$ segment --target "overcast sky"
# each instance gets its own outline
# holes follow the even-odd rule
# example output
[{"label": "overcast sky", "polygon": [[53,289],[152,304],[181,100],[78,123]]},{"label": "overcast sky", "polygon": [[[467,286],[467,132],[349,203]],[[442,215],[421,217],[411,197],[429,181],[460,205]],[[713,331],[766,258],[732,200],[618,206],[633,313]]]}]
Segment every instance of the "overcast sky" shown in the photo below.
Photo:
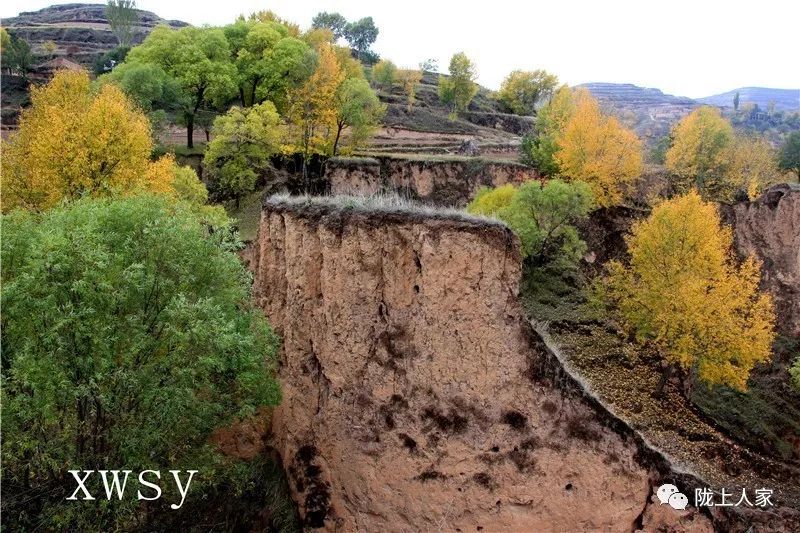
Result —
[{"label": "overcast sky", "polygon": [[[278,0],[170,1],[138,0],[137,6],[167,19],[179,19],[195,25],[220,25],[232,21],[237,15],[268,8],[306,28],[318,11],[338,11],[350,20],[371,15],[380,31],[374,50],[401,66],[414,67],[425,58],[437,58],[441,70],[445,70],[451,54],[462,50],[477,63],[480,83],[495,89],[510,70],[543,68],[558,75],[561,81],[573,84],[595,81],[626,83],[658,88],[675,95],[702,97],[744,86],[760,86],[776,88],[800,88],[797,33],[800,16],[800,0],[764,0],[744,2],[733,0],[676,0],[658,3],[644,0],[529,1],[485,0],[480,2],[423,0]],[[52,5],[53,0],[5,0],[0,8],[0,18]]]}]

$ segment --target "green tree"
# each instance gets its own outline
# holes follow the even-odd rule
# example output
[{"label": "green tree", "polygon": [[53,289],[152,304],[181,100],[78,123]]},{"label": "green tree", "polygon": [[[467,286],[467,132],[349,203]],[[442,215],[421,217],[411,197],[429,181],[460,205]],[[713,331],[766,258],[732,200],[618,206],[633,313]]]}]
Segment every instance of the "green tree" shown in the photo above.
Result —
[{"label": "green tree", "polygon": [[733,101],[734,110],[738,112],[740,100],[740,93],[737,91],[734,96]]},{"label": "green tree", "polygon": [[181,99],[186,97],[178,80],[170,76],[160,65],[149,63],[123,62],[109,73],[98,77],[98,84],[113,83],[120,87],[142,110],[149,114],[156,110],[164,110],[168,111],[179,110],[190,103]]},{"label": "green tree", "polygon": [[500,100],[514,113],[522,115],[535,115],[537,104],[551,96],[558,83],[558,78],[554,75],[540,69],[530,72],[518,70],[511,72],[502,83],[498,95]]},{"label": "green tree", "polygon": [[119,65],[121,65],[130,50],[130,47],[124,46],[118,46],[113,49],[96,58],[93,63],[92,68],[95,75],[98,76],[105,74],[114,70]]},{"label": "green tree", "polygon": [[467,211],[474,214],[493,215],[506,223],[520,238],[523,256],[535,267],[547,265],[568,268],[575,265],[585,250],[585,245],[578,235],[575,222],[589,213],[593,203],[591,189],[587,184],[580,182],[568,183],[555,179],[543,184],[537,180],[523,183],[512,195],[508,185],[492,190],[482,190],[467,207]]},{"label": "green tree", "polygon": [[329,29],[333,35],[335,40],[337,40],[345,36],[347,25],[347,21],[344,16],[336,12],[331,13],[325,12],[319,12],[312,20],[312,28],[319,29]]},{"label": "green tree", "polygon": [[478,85],[474,82],[477,78],[477,72],[475,66],[463,52],[453,54],[449,66],[449,77],[440,76],[439,81],[439,95],[442,102],[451,107],[453,114],[467,110],[470,103],[478,91]]},{"label": "green tree", "polygon": [[[102,469],[118,466],[136,472],[146,469],[199,469],[184,505],[189,508],[215,484],[233,491],[244,486],[237,467],[208,442],[213,430],[280,401],[280,389],[273,375],[278,340],[261,314],[249,304],[250,279],[235,252],[230,230],[220,227],[210,232],[187,205],[156,196],[136,196],[123,199],[81,200],[40,215],[19,211],[3,217],[2,280],[3,530],[121,530],[136,524],[150,530],[148,507],[133,497],[100,506],[97,501],[65,501],[76,487],[66,469]],[[164,501],[182,501],[173,486],[162,484]],[[104,492],[98,477],[87,484],[93,494]],[[138,486],[133,474],[127,491],[149,488]]]},{"label": "green tree", "polygon": [[[196,114],[203,107],[209,104],[227,101],[236,91],[237,71],[231,60],[230,48],[222,29],[187,27],[175,30],[165,26],[158,26],[149,35],[142,44],[132,49],[124,62],[129,65],[138,65],[147,64],[157,66],[168,76],[176,81],[176,85],[180,90],[175,102],[180,106],[181,118],[187,129],[187,147],[193,147],[193,134]],[[130,90],[135,98],[138,89],[131,85]]]},{"label": "green tree", "polygon": [[29,45],[22,39],[8,33],[5,28],[0,28],[0,52],[2,56],[0,63],[2,63],[2,69],[6,70],[8,74],[18,74],[24,77],[30,69],[32,65],[32,55]]},{"label": "green tree", "polygon": [[269,101],[247,108],[233,107],[224,115],[217,117],[212,128],[213,137],[204,156],[204,167],[207,173],[212,195],[219,200],[233,199],[238,207],[240,198],[254,190],[259,179],[271,165],[271,157],[279,151],[281,138],[283,134],[280,118],[273,104]]},{"label": "green tree", "polygon": [[262,22],[240,18],[233,24],[226,26],[223,30],[228,41],[234,64],[237,71],[236,79],[241,106],[249,106],[267,100],[284,104],[286,91],[295,86],[310,74],[312,52],[309,46],[301,40],[290,35],[289,27],[274,21]]},{"label": "green tree", "polygon": [[345,28],[344,32],[344,36],[351,46],[357,52],[359,59],[365,60],[370,51],[370,48],[377,38],[379,31],[375,25],[372,17],[366,17],[357,21],[348,23]]},{"label": "green tree", "polygon": [[386,108],[380,101],[365,79],[361,78],[348,78],[342,82],[336,92],[337,106],[337,129],[332,151],[333,155],[337,155],[342,133],[345,128],[349,128],[349,150],[353,149],[363,142],[380,124]]},{"label": "green tree", "polygon": [[778,166],[780,170],[796,173],[798,181],[800,181],[800,131],[796,131],[789,134],[779,152],[778,161]]},{"label": "green tree", "polygon": [[396,80],[397,68],[395,64],[389,60],[384,60],[380,61],[372,67],[372,79],[374,83],[382,89],[387,90],[393,86]]},{"label": "green tree", "polygon": [[112,31],[117,38],[120,46],[127,47],[131,46],[133,38],[133,30],[139,18],[135,0],[108,0],[105,10],[105,14]]},{"label": "green tree", "polygon": [[521,148],[523,162],[532,166],[542,175],[547,177],[559,175],[560,169],[556,155],[559,149],[558,138],[564,130],[575,110],[575,102],[572,90],[564,84],[555,93],[548,103],[538,111],[534,134],[525,136]]}]

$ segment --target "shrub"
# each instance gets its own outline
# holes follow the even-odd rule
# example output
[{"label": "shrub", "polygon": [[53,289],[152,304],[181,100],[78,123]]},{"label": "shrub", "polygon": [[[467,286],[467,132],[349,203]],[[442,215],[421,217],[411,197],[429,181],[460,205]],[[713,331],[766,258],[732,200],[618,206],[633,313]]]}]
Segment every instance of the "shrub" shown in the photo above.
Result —
[{"label": "shrub", "polygon": [[[199,488],[225,482],[235,487],[241,481],[208,440],[213,429],[279,401],[280,391],[272,372],[278,340],[261,314],[249,306],[249,279],[222,228],[210,233],[188,206],[161,196],[139,196],[122,199],[83,200],[40,214],[17,211],[3,217],[2,264],[2,295],[3,525],[15,523],[16,530],[37,527],[47,530],[119,529],[141,521],[148,513],[135,498],[112,502],[64,500],[76,487],[67,469],[199,469],[186,502],[203,494]],[[162,483],[164,498],[153,503],[180,500],[172,486]],[[94,485],[93,494],[104,490]]]},{"label": "shrub", "polygon": [[397,72],[397,68],[394,63],[388,60],[380,60],[372,69],[372,81],[382,89],[389,89],[394,85]]},{"label": "shrub", "polygon": [[203,163],[208,173],[212,195],[219,200],[234,199],[238,205],[240,198],[254,190],[260,177],[271,165],[271,156],[279,151],[283,128],[278,114],[274,105],[269,101],[247,108],[233,107],[226,114],[216,118],[212,129],[214,137],[208,146]]},{"label": "shrub", "polygon": [[508,184],[493,190],[482,189],[466,210],[474,214],[493,215],[506,223],[520,238],[523,255],[535,266],[548,265],[569,268],[577,262],[585,249],[585,245],[579,236],[573,224],[580,218],[587,215],[592,205],[592,195],[589,186],[581,182],[568,183],[555,179],[544,185],[537,181],[526,182],[517,189]]},{"label": "shrub", "polygon": [[793,366],[789,370],[791,376],[795,387],[800,391],[800,356],[794,362]]},{"label": "shrub", "polygon": [[506,184],[496,188],[482,187],[467,207],[467,211],[472,214],[481,215],[492,216],[502,209],[508,207],[517,191],[516,187],[510,184]]}]

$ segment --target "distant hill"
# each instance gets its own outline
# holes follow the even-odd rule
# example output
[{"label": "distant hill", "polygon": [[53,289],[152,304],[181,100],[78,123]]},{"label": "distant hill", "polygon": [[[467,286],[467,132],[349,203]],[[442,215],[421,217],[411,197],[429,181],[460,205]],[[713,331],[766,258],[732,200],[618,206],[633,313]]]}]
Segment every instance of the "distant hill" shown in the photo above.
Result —
[{"label": "distant hill", "polygon": [[800,89],[777,89],[758,87],[743,87],[719,94],[696,99],[701,103],[723,107],[733,107],[733,100],[736,93],[738,92],[740,96],[740,107],[748,103],[753,103],[758,105],[762,109],[768,109],[771,102],[774,102],[776,111],[796,111],[800,110]]},{"label": "distant hill", "polygon": [[588,89],[606,111],[614,114],[627,126],[635,130],[638,135],[648,144],[653,145],[662,137],[668,134],[672,125],[698,107],[699,103],[689,98],[665,94],[661,90],[653,88],[644,88],[631,84],[609,83],[586,83],[576,86]]},{"label": "distant hill", "polygon": [[[52,41],[56,44],[55,54],[85,65],[91,65],[95,58],[116,47],[118,42],[111,30],[105,15],[105,4],[84,4],[76,3],[49,6],[38,11],[20,13],[18,16],[3,20],[3,26],[11,33],[25,40],[31,47],[33,54],[41,59],[49,59],[42,47],[45,42]],[[162,19],[150,11],[137,10],[139,14],[139,22],[134,32],[133,40],[135,45],[141,42],[157,24],[166,24],[175,28],[187,26],[185,22]]]}]

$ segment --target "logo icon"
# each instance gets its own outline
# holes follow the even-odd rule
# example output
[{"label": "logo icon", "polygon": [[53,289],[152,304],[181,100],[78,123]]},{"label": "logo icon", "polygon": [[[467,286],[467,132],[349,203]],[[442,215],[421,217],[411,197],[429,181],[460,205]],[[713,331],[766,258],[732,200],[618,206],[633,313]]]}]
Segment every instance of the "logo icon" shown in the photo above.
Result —
[{"label": "logo icon", "polygon": [[665,504],[669,504],[674,510],[685,510],[688,504],[688,498],[684,494],[683,495],[675,485],[669,484],[663,484],[656,490],[656,495],[662,505]]}]

